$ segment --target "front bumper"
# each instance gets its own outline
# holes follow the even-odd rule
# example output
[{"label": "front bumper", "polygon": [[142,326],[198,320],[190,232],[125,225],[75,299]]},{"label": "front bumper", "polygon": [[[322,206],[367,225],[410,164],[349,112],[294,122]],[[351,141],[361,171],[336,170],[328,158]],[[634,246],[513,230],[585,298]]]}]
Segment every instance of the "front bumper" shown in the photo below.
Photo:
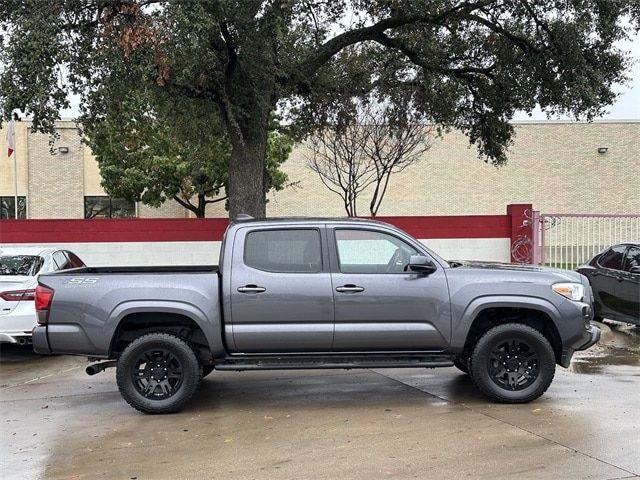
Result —
[{"label": "front bumper", "polygon": [[599,341],[601,336],[601,330],[597,327],[593,325],[590,325],[589,329],[585,331],[585,341],[575,348],[569,347],[564,347],[561,354],[560,365],[567,369],[571,361],[573,355],[575,351],[580,351],[585,350],[591,347]]},{"label": "front bumper", "polygon": [[590,337],[583,345],[575,350],[585,350],[589,348],[595,344],[600,340],[601,334],[601,329],[591,324],[590,333]]}]

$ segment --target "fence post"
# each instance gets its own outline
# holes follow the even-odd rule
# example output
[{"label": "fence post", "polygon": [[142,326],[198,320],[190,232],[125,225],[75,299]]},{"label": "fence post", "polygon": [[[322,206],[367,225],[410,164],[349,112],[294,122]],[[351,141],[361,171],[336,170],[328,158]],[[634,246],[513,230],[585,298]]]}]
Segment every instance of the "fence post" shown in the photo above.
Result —
[{"label": "fence post", "polygon": [[507,207],[507,214],[510,218],[511,230],[511,263],[528,264],[533,263],[534,257],[534,248],[535,248],[533,231],[534,227],[533,214],[533,208],[532,204],[509,204]]}]

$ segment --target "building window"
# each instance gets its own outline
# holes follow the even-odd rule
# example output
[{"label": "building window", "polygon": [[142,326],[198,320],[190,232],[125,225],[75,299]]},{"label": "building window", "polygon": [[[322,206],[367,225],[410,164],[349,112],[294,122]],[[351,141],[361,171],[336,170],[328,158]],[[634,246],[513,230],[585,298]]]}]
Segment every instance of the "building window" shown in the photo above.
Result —
[{"label": "building window", "polygon": [[[0,199],[0,219],[15,219],[15,196],[2,196]],[[26,196],[18,196],[18,219],[26,219]]]},{"label": "building window", "polygon": [[84,196],[85,218],[124,218],[135,217],[135,203],[122,199],[117,199],[106,196]]}]

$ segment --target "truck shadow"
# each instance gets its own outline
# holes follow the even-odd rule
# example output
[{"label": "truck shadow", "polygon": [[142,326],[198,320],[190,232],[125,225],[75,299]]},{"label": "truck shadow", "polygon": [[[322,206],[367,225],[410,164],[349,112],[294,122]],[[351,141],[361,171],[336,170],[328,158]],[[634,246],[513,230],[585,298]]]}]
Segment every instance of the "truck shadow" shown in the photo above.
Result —
[{"label": "truck shadow", "polygon": [[426,406],[473,402],[486,402],[467,375],[444,376],[434,380],[433,391],[429,386],[429,376],[425,375],[421,383],[427,382],[426,387],[412,385],[411,381],[404,381],[371,371],[364,370],[356,373],[328,373],[321,371],[294,372],[280,373],[280,377],[270,372],[237,373],[234,375],[214,373],[203,381],[200,391],[187,408],[196,410],[216,408],[224,409],[232,407],[245,409],[272,408],[281,410],[305,408],[317,410],[338,408],[415,407],[418,403]]},{"label": "truck shadow", "polygon": [[35,353],[33,350],[31,345],[22,345],[7,343],[0,343],[0,362],[4,363],[7,362],[22,362],[42,358],[43,356]]}]

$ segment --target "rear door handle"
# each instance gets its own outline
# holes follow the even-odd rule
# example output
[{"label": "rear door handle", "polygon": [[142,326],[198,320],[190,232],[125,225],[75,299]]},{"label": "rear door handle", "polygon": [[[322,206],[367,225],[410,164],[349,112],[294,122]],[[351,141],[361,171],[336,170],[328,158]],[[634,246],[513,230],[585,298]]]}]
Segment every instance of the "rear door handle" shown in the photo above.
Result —
[{"label": "rear door handle", "polygon": [[243,286],[237,288],[237,291],[241,293],[262,293],[266,291],[266,288],[259,286],[251,284]]},{"label": "rear door handle", "polygon": [[356,293],[365,291],[364,287],[357,286],[353,284],[347,284],[342,286],[336,287],[336,291],[342,293]]}]

